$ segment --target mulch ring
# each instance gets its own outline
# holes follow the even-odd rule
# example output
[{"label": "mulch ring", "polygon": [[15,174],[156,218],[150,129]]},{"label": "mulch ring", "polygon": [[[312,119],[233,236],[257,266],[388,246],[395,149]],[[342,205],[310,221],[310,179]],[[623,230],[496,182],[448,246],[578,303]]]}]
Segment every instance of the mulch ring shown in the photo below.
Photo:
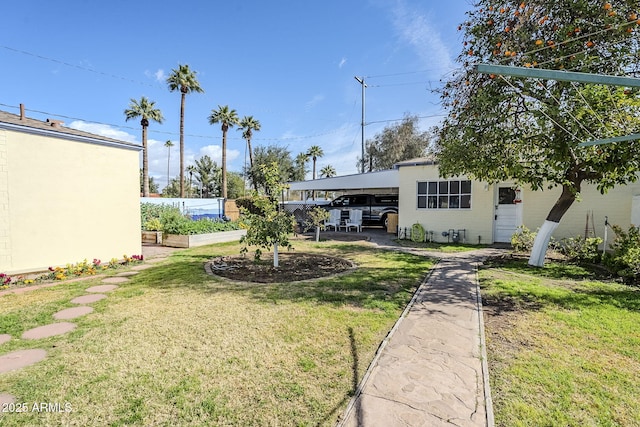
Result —
[{"label": "mulch ring", "polygon": [[205,264],[205,271],[210,274],[237,281],[263,283],[285,283],[327,277],[355,269],[355,264],[348,260],[331,256],[306,253],[279,253],[279,268],[273,268],[273,253],[263,254],[260,261],[255,261],[252,256],[231,256],[215,258]]}]

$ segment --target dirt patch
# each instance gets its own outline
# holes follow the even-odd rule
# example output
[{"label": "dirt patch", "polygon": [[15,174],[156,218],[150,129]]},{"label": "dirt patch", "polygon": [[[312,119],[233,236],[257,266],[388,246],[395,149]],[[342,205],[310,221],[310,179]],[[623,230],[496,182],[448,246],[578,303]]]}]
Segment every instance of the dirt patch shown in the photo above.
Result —
[{"label": "dirt patch", "polygon": [[349,260],[323,255],[304,253],[284,253],[279,255],[279,268],[273,268],[273,254],[265,254],[259,262],[250,257],[233,256],[216,258],[206,263],[205,270],[210,274],[233,280],[261,283],[277,283],[290,282],[327,277],[353,269],[355,265]]}]

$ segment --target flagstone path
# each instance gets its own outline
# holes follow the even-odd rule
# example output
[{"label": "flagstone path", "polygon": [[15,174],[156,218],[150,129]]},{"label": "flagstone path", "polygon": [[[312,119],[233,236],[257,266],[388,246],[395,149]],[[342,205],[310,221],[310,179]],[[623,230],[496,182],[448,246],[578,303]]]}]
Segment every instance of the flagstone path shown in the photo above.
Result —
[{"label": "flagstone path", "polygon": [[[69,302],[80,305],[59,311],[51,316],[56,320],[69,320],[89,314],[94,311],[93,307],[85,305],[100,301],[108,296],[103,293],[113,291],[119,287],[116,283],[121,284],[129,281],[128,277],[138,274],[139,270],[143,270],[153,265],[147,264],[132,266],[132,271],[122,272],[113,277],[106,278],[101,281],[104,285],[95,285],[84,290],[90,294],[74,298]],[[0,356],[0,373],[18,370],[44,360],[48,354],[45,349],[28,349],[14,351]],[[72,331],[76,328],[76,324],[69,322],[56,322],[26,330],[22,335],[22,339],[35,340],[58,336]],[[16,401],[13,395],[6,393],[0,393],[0,405],[12,403]],[[12,336],[8,334],[0,334],[0,345],[8,342]],[[157,258],[152,261],[158,262],[167,258]]]}]

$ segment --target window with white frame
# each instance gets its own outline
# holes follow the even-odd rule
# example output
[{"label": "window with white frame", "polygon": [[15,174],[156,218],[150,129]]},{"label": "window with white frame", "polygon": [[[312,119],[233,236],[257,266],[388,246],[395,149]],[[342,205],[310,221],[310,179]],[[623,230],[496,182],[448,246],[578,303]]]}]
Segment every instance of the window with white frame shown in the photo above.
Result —
[{"label": "window with white frame", "polygon": [[417,205],[418,209],[471,209],[471,180],[440,180],[438,181],[421,181],[417,182]]}]

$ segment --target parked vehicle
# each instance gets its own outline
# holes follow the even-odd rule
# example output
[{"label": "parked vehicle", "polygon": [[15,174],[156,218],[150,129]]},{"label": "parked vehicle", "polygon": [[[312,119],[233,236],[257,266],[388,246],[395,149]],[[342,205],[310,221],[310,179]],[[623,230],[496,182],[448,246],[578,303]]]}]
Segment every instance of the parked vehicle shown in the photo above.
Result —
[{"label": "parked vehicle", "polygon": [[342,220],[349,218],[349,210],[354,209],[358,209],[363,211],[362,215],[363,223],[371,225],[373,224],[387,226],[387,216],[391,213],[398,214],[398,194],[375,195],[367,194],[352,194],[338,197],[327,205],[321,206],[327,210],[336,209],[340,209],[342,212],[341,216]]}]

